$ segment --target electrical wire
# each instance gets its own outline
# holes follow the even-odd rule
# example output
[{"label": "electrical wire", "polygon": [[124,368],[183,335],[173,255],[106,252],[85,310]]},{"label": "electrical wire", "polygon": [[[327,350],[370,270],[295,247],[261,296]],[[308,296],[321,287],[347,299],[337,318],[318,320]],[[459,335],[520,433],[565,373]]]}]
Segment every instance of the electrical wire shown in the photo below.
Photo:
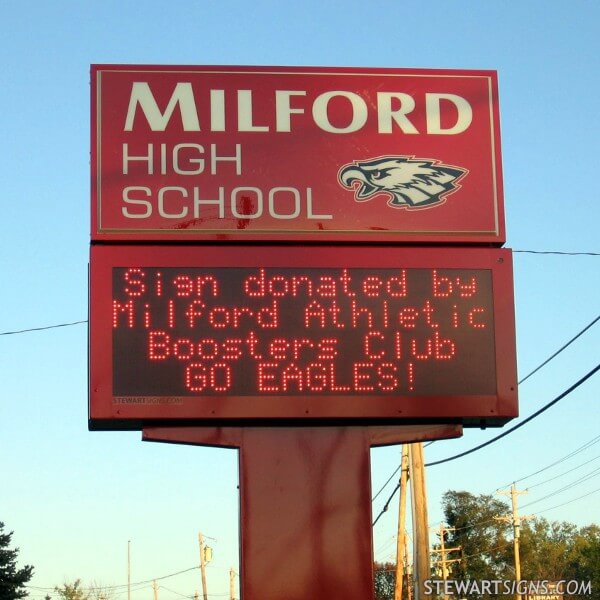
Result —
[{"label": "electrical wire", "polygon": [[545,480],[529,486],[527,489],[530,490],[541,485],[543,485],[549,482],[559,478],[584,466],[600,458],[600,455],[599,455],[567,471]]},{"label": "electrical wire", "polygon": [[[545,360],[532,371],[518,382],[519,385],[530,377],[557,356],[595,324],[600,319],[600,315],[599,315],[589,323],[572,338],[558,350],[548,358]],[[372,499],[372,503],[376,499],[389,483],[397,472],[401,469],[398,467]],[[436,442],[433,440],[424,445],[424,448]],[[397,491],[397,487],[391,496]],[[431,464],[437,464],[436,462]],[[425,466],[431,466],[430,464]],[[521,481],[521,479],[516,481]]]},{"label": "electrical wire", "polygon": [[597,322],[600,320],[600,315],[599,315],[594,319],[565,344],[558,350],[527,375],[518,382],[519,386],[521,384],[538,371],[552,360],[568,347],[572,343],[576,340],[595,324]]},{"label": "electrical wire", "polygon": [[392,479],[398,472],[401,468],[401,463],[394,471],[388,479],[383,485],[377,493],[373,496],[371,501],[373,502],[381,493],[389,483]]},{"label": "electrical wire", "polygon": [[[600,368],[600,363],[598,365],[581,378],[561,394],[515,426],[505,431],[501,434],[473,448],[453,456],[430,463],[427,463],[423,466],[428,467],[443,464],[470,454],[489,445],[501,439],[534,419],[574,391],[597,372]],[[398,483],[382,509],[371,525],[374,527],[383,514],[389,509],[389,505],[391,501],[400,487],[400,483]]]},{"label": "electrical wire", "polygon": [[596,373],[600,368],[600,363],[589,372],[561,394],[553,400],[516,425],[508,429],[491,439],[468,450],[444,459],[425,464],[424,466],[428,467],[446,463],[468,455],[476,451],[488,446],[497,441],[505,437],[534,419],[570,394]]},{"label": "electrical wire", "polygon": [[389,497],[384,506],[381,510],[379,514],[373,522],[371,527],[374,527],[383,514],[389,509],[389,505],[391,501],[400,487],[400,483],[397,484],[397,485],[392,492],[392,493]]},{"label": "electrical wire", "polygon": [[[401,468],[401,465],[399,465],[390,476],[375,495],[371,498],[372,503],[383,491],[398,472]],[[429,446],[435,442],[435,440],[432,440],[425,444],[424,444],[423,448],[425,448]]]},{"label": "electrical wire", "polygon": [[[102,589],[109,590],[116,590],[120,588],[125,588],[129,586],[143,586],[152,582],[162,580],[186,573],[195,570],[199,569],[199,566],[195,566],[190,568],[166,575],[142,581],[110,586],[102,586]],[[25,585],[29,588],[43,591],[50,590],[50,591],[55,590],[55,587],[47,587],[33,586]],[[83,591],[92,591],[99,588],[96,586],[91,586],[87,588],[77,588]]]},{"label": "electrical wire", "polygon": [[552,255],[575,256],[600,256],[600,253],[596,252],[577,252],[555,251],[547,251],[525,250],[518,250],[513,249],[512,252],[515,253],[522,253],[542,255]]},{"label": "electrical wire", "polygon": [[563,492],[568,490],[597,476],[600,475],[600,467],[565,486],[554,491],[542,497],[527,503],[521,506],[521,508],[526,508],[526,507],[539,502]]},{"label": "electrical wire", "polygon": [[497,489],[502,489],[509,486],[513,483],[518,483],[530,478],[551,468],[580,453],[599,442],[600,442],[600,435],[598,435],[570,453],[558,460],[530,474],[520,478],[512,481],[502,486]]},{"label": "electrical wire", "polygon": [[596,493],[600,492],[600,488],[596,489],[583,495],[555,506],[544,509],[537,512],[536,515],[540,514],[543,512],[547,512],[547,511],[567,505]]},{"label": "electrical wire", "polygon": [[52,329],[72,326],[81,324],[88,323],[88,320],[82,320],[78,321],[71,322],[39,327],[30,328],[19,330],[0,332],[0,336],[14,335],[19,334],[37,331],[42,331]]},{"label": "electrical wire", "polygon": [[[600,458],[600,455],[599,455],[579,465],[560,474],[529,487],[528,489],[547,483],[553,480],[563,476],[580,468]],[[492,523],[497,521],[493,518],[460,527],[455,527],[453,531],[460,531],[473,528],[478,527]],[[575,451],[570,453],[562,459],[550,465],[553,466],[576,454],[592,445],[590,442],[588,442]],[[600,440],[600,436],[590,441],[595,443]],[[599,469],[595,469],[595,470],[585,476],[584,476],[587,480],[588,476],[594,473]],[[566,488],[571,487],[578,482],[576,481]],[[523,508],[528,505],[527,504],[520,507]],[[433,525],[428,528],[433,529]],[[550,494],[550,495],[543,498],[544,499],[549,496],[554,494]],[[543,469],[535,473],[541,472]],[[538,500],[533,501],[537,502]]]},{"label": "electrical wire", "polygon": [[[517,249],[516,248],[511,251],[516,254],[516,253],[540,255],[552,255],[575,256],[600,256],[600,252],[576,252],[554,251],[521,250]],[[46,326],[30,328],[12,331],[0,332],[0,336],[7,335],[12,335],[26,333],[36,331],[40,331],[63,327],[73,326],[79,324],[88,323],[88,320],[81,320],[72,322]]]}]

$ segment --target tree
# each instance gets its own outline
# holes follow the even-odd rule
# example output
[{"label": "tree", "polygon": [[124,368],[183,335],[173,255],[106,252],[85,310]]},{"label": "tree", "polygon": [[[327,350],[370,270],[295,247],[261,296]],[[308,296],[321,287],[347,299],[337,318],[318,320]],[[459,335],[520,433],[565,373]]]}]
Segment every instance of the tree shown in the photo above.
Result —
[{"label": "tree", "polygon": [[55,587],[55,590],[62,600],[89,600],[89,591],[85,590],[81,588],[81,579],[77,579],[72,583],[65,582],[61,587]]},{"label": "tree", "polygon": [[33,567],[29,565],[17,570],[16,562],[19,550],[18,548],[10,549],[13,532],[8,533],[4,533],[4,523],[0,521],[0,600],[18,600],[27,596],[28,592],[24,588],[25,584],[31,579],[33,572]]},{"label": "tree", "polygon": [[386,563],[374,562],[374,578],[375,600],[394,600],[395,582],[395,578],[396,564],[389,562]]},{"label": "tree", "polygon": [[574,574],[572,564],[578,560],[576,542],[578,535],[577,527],[573,524],[565,522],[550,522],[544,518],[536,518],[521,524],[520,548],[521,568],[522,579],[531,581],[540,580],[556,581],[572,578]]},{"label": "tree", "polygon": [[[506,580],[514,578],[513,528],[510,524],[510,519],[499,521],[493,517],[511,517],[511,512],[507,505],[491,496],[482,495],[476,496],[467,492],[448,491],[444,494],[442,503],[446,521],[455,531],[449,531],[445,544],[446,548],[460,546],[464,559],[459,563],[453,564],[451,578],[459,581]],[[576,525],[566,522],[551,522],[543,518],[521,522],[520,549],[521,578],[530,581],[577,581],[591,584],[591,599],[600,600],[600,527],[594,524],[578,529]],[[472,600],[477,599],[477,594],[466,594]]]},{"label": "tree", "polygon": [[463,558],[462,562],[452,564],[452,578],[459,580],[494,580],[506,578],[510,573],[512,541],[507,534],[509,529],[507,523],[494,519],[498,516],[507,516],[510,512],[507,505],[489,495],[475,496],[467,491],[450,491],[445,493],[442,500],[443,510],[447,524],[451,529],[445,543],[446,547],[460,547]]},{"label": "tree", "polygon": [[81,587],[81,579],[77,579],[72,583],[66,582],[60,587],[55,587],[55,591],[62,600],[111,600],[113,593],[113,589],[100,585],[94,581],[89,587],[85,588]]},{"label": "tree", "polygon": [[592,590],[589,598],[595,600],[600,600],[600,527],[594,524],[580,529],[574,545],[576,550],[573,554],[572,563],[574,579],[586,582],[590,582]]}]

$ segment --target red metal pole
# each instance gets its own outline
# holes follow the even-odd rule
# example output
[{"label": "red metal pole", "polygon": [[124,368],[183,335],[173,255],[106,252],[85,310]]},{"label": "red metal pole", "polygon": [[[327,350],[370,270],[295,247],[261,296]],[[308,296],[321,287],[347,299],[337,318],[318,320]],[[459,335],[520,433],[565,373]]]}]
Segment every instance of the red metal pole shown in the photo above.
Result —
[{"label": "red metal pole", "polygon": [[434,426],[380,427],[356,426],[341,427],[155,428],[144,429],[143,440],[240,448],[241,587],[243,600],[329,600],[334,597],[349,600],[373,600],[373,587],[370,476],[370,446],[460,436],[462,429],[460,425]]}]

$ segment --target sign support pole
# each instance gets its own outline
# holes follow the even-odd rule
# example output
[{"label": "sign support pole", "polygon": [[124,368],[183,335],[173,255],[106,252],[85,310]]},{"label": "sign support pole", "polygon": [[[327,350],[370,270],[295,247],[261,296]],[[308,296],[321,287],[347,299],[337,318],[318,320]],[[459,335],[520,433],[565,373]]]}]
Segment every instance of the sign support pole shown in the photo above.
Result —
[{"label": "sign support pole", "polygon": [[417,425],[400,427],[376,426],[270,427],[189,427],[144,428],[144,441],[152,441],[239,448],[240,479],[241,563],[241,591],[244,600],[299,600],[305,598],[343,598],[347,600],[369,600],[373,598],[373,559],[369,453],[372,446],[455,437],[462,434],[462,425]]}]

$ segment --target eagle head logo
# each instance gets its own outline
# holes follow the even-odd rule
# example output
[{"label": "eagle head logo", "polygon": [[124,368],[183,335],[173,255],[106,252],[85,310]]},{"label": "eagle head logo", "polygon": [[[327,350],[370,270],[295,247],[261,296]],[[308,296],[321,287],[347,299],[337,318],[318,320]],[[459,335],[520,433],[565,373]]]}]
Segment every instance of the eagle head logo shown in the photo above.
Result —
[{"label": "eagle head logo", "polygon": [[416,209],[435,206],[444,202],[445,196],[459,189],[458,181],[467,174],[468,170],[453,166],[445,165],[435,160],[415,158],[411,156],[387,156],[365,161],[357,161],[343,166],[338,173],[338,181],[345,188],[355,190],[355,200],[360,202],[368,200],[379,193],[389,195],[388,206],[396,208]]}]

